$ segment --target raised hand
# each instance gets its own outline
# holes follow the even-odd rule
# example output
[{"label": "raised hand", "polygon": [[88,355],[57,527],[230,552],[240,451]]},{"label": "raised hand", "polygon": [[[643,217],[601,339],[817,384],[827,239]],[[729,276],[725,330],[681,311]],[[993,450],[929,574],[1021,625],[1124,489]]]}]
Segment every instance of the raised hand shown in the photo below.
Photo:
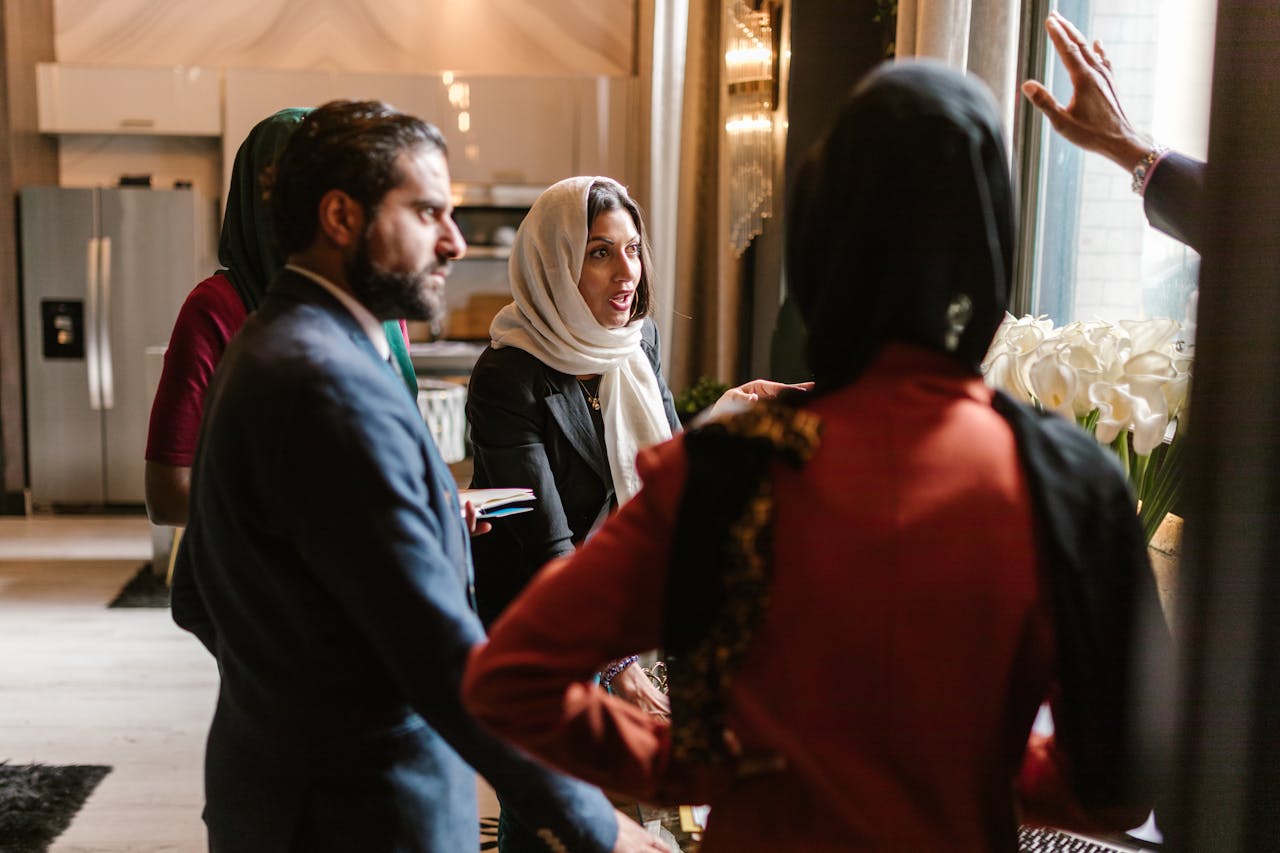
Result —
[{"label": "raised hand", "polygon": [[1022,84],[1022,93],[1046,115],[1054,129],[1070,142],[1086,150],[1102,154],[1128,171],[1133,169],[1151,149],[1151,144],[1133,126],[1122,108],[1115,87],[1110,63],[1100,41],[1089,45],[1085,37],[1071,22],[1055,11],[1046,19],[1045,27],[1059,57],[1068,72],[1073,88],[1072,100],[1065,106],[1061,105],[1039,81],[1029,80]]}]

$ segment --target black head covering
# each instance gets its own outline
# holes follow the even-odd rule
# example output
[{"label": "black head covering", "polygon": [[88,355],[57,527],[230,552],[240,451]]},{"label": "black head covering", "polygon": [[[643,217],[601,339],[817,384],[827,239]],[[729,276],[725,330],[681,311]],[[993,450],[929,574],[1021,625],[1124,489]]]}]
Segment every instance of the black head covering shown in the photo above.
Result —
[{"label": "black head covering", "polygon": [[294,130],[310,110],[290,107],[261,120],[250,132],[238,150],[233,167],[219,244],[218,259],[249,312],[256,310],[271,280],[284,264],[284,259],[274,243],[261,180],[265,169],[273,165]]},{"label": "black head covering", "polygon": [[[914,60],[880,66],[858,84],[829,131],[802,163],[793,194],[788,237],[788,283],[807,325],[809,365],[820,390],[844,386],[858,377],[887,340],[898,340],[945,352],[976,371],[1006,308],[1013,255],[1013,205],[1008,169],[995,101],[982,84],[934,61]],[[967,316],[962,333],[956,335],[952,320]]]}]

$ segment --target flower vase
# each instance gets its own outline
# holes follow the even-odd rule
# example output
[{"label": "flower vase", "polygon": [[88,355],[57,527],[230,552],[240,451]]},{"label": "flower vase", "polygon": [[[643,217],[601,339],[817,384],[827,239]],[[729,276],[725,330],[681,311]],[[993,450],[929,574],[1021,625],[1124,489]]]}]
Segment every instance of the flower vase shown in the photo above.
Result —
[{"label": "flower vase", "polygon": [[1162,608],[1167,624],[1172,628],[1176,626],[1176,611],[1179,585],[1178,566],[1182,540],[1183,518],[1171,512],[1166,515],[1149,542],[1148,551]]}]

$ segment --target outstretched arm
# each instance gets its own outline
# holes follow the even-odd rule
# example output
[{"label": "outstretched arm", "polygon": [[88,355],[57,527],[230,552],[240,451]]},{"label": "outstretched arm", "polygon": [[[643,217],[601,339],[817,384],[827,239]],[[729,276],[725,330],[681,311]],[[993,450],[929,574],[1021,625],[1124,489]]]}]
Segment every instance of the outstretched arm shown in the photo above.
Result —
[{"label": "outstretched arm", "polygon": [[773,399],[788,391],[811,390],[814,382],[807,382],[792,384],[780,383],[765,379],[755,379],[727,391],[712,406],[709,417],[714,418],[737,411],[744,406],[762,399]]},{"label": "outstretched arm", "polygon": [[1100,41],[1089,44],[1083,35],[1070,21],[1053,11],[1046,20],[1045,29],[1072,82],[1073,92],[1070,102],[1064,106],[1056,101],[1047,88],[1038,81],[1030,80],[1023,83],[1022,91],[1034,105],[1044,113],[1055,130],[1072,143],[1086,150],[1104,155],[1127,171],[1131,171],[1153,149],[1151,143],[1135,129],[1122,108],[1115,87],[1111,66]]},{"label": "outstretched arm", "polygon": [[1064,106],[1038,81],[1028,80],[1021,85],[1024,95],[1047,116],[1054,129],[1070,142],[1088,151],[1102,154],[1130,173],[1145,161],[1148,165],[1144,184],[1137,186],[1144,196],[1144,210],[1152,226],[1200,251],[1204,241],[1203,206],[1205,163],[1173,152],[1158,156],[1156,146],[1133,126],[1121,106],[1115,87],[1111,64],[1099,40],[1090,45],[1083,34],[1068,20],[1055,11],[1046,19],[1045,28],[1072,81],[1072,100]]}]

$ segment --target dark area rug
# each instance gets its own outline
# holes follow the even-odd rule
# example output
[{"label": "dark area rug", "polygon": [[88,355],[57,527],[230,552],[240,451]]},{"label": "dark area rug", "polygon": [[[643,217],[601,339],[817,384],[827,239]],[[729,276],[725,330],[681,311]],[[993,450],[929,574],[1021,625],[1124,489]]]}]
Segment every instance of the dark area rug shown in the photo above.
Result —
[{"label": "dark area rug", "polygon": [[498,834],[498,818],[494,817],[485,817],[481,816],[480,821],[480,851],[488,851],[497,850],[498,844],[497,840]]},{"label": "dark area rug", "polygon": [[42,853],[69,825],[92,791],[110,771],[111,767],[91,765],[12,765],[0,761],[0,853]]},{"label": "dark area rug", "polygon": [[164,608],[170,606],[170,593],[164,577],[153,572],[152,564],[149,562],[142,565],[137,572],[125,585],[111,602],[107,606],[111,608],[137,608],[141,607]]}]

